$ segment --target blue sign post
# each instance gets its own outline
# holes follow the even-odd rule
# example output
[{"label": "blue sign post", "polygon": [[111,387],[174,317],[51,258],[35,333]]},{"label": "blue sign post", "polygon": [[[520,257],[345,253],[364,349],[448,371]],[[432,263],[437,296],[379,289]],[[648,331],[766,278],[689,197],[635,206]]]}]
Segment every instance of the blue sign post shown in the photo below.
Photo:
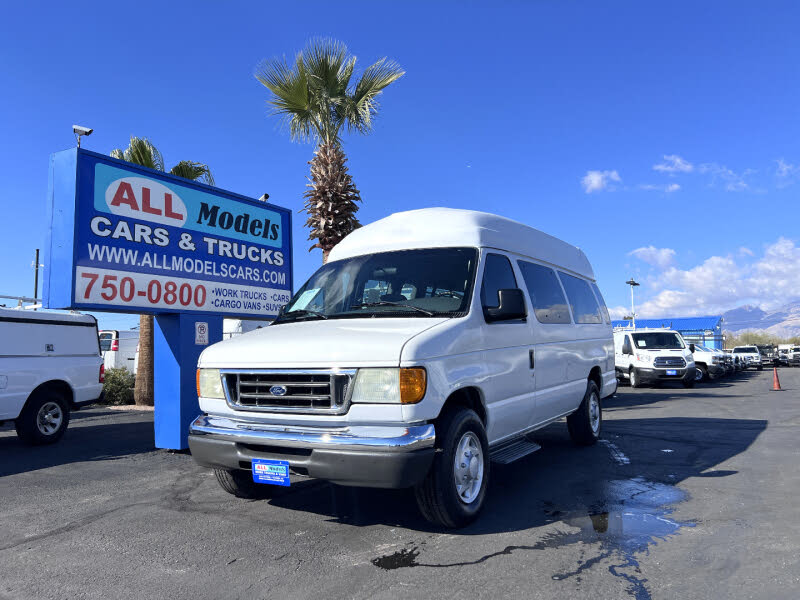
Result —
[{"label": "blue sign post", "polygon": [[194,380],[198,356],[207,345],[221,340],[223,316],[273,319],[292,294],[291,214],[289,210],[81,149],[71,149],[51,156],[48,215],[49,235],[43,296],[46,307],[156,315],[155,352],[155,418],[156,446],[163,448],[186,449],[188,425],[199,412]]}]

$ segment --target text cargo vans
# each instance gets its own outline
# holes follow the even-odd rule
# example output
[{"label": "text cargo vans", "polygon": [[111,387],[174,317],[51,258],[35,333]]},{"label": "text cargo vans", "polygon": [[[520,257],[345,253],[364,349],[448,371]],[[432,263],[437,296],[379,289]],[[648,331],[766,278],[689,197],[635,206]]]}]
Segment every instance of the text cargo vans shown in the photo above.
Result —
[{"label": "text cargo vans", "polygon": [[271,486],[254,482],[289,485],[289,472],[326,479],[342,485],[396,488],[414,486],[419,507],[429,521],[453,528],[474,520],[484,502],[492,460],[507,463],[539,448],[524,436],[566,415],[570,435],[577,444],[593,444],[601,434],[601,400],[616,391],[611,324],[588,260],[580,249],[522,224],[486,213],[437,208],[395,214],[353,232],[331,251],[330,260],[309,279],[271,326],[209,347],[200,357],[198,375],[201,415],[191,426],[189,442],[195,460],[214,469],[221,487],[236,496],[253,497],[269,493]]},{"label": "text cargo vans", "polygon": [[71,410],[98,400],[102,393],[103,365],[99,350],[96,320],[91,315],[67,314],[0,309],[0,421],[14,420],[18,435],[26,442],[39,444],[55,442],[62,436],[67,427]]}]

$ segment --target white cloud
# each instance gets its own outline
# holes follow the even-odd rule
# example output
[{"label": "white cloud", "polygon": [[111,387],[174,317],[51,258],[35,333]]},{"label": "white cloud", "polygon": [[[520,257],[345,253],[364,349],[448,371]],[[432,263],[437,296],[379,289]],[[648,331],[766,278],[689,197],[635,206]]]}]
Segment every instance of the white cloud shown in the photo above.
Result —
[{"label": "white cloud", "polygon": [[664,162],[652,166],[655,171],[672,174],[677,173],[688,173],[694,171],[694,166],[683,158],[677,155],[663,155]]},{"label": "white cloud", "polygon": [[672,183],[664,185],[648,184],[643,184],[639,186],[640,189],[648,191],[659,191],[667,193],[675,192],[681,189],[680,185],[676,183]]},{"label": "white cloud", "polygon": [[628,253],[629,256],[633,256],[651,265],[661,269],[665,269],[673,263],[676,252],[670,248],[657,248],[653,246],[644,247],[638,248]]},{"label": "white cloud", "polygon": [[711,174],[712,178],[712,186],[721,183],[726,191],[745,191],[750,189],[749,183],[745,179],[757,171],[750,169],[746,169],[740,173],[734,171],[725,166],[714,163],[706,163],[699,166],[699,173]]},{"label": "white cloud", "polygon": [[800,165],[795,165],[788,163],[782,159],[778,159],[777,161],[776,175],[781,178],[791,177],[800,172]]},{"label": "white cloud", "polygon": [[738,249],[738,251],[739,255],[744,256],[754,256],[754,252],[750,249],[744,246],[743,246]]},{"label": "white cloud", "polygon": [[621,182],[621,178],[616,170],[607,170],[601,171],[591,170],[582,178],[581,183],[586,193],[590,193],[607,189],[614,189],[609,185],[613,182]]},{"label": "white cloud", "polygon": [[[787,238],[780,238],[765,248],[763,255],[754,261],[741,251],[739,256],[712,256],[698,265],[687,270],[671,267],[662,272],[649,288],[658,292],[637,306],[637,313],[644,317],[687,316],[719,313],[746,304],[754,304],[765,310],[774,310],[800,298],[800,246]],[[648,290],[643,286],[641,290],[645,295]]]}]

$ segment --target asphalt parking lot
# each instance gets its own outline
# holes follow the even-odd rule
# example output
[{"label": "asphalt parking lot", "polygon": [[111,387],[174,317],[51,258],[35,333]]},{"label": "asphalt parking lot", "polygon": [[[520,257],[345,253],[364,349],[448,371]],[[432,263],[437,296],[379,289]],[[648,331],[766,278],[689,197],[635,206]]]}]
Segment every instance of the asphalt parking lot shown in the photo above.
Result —
[{"label": "asphalt parking lot", "polygon": [[784,392],[771,392],[772,371],[748,372],[689,390],[678,387],[635,390],[625,387],[605,403],[604,442],[586,449],[572,446],[562,423],[534,435],[542,450],[507,467],[495,467],[487,510],[473,526],[456,532],[434,530],[418,515],[410,492],[339,488],[323,482],[298,480],[268,501],[240,501],[222,492],[211,473],[195,466],[189,455],[155,450],[152,444],[152,414],[95,408],[77,413],[60,445],[32,449],[21,445],[8,425],[0,429],[0,599],[245,598],[797,598],[800,587],[800,469],[800,369],[780,369]]}]

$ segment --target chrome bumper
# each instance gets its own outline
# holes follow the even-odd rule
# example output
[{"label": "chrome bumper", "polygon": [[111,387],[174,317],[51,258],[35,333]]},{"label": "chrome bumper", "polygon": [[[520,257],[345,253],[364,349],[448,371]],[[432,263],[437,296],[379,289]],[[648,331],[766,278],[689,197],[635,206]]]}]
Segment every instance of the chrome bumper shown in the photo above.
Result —
[{"label": "chrome bumper", "polygon": [[350,426],[325,428],[272,425],[241,421],[219,416],[201,415],[190,425],[189,436],[211,436],[237,443],[274,446],[290,448],[345,450],[362,450],[374,452],[410,452],[433,447],[435,440],[435,425],[429,424],[402,426]]}]

